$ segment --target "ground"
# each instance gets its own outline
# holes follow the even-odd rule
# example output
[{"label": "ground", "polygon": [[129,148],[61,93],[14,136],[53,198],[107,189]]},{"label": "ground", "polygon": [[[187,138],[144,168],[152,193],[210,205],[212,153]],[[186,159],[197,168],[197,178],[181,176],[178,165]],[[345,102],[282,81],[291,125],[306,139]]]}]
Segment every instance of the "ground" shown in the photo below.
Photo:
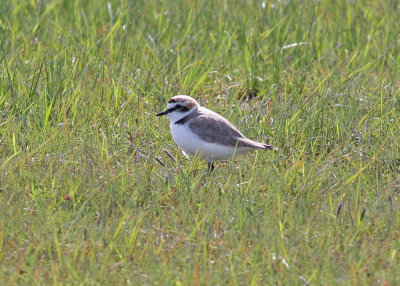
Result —
[{"label": "ground", "polygon": [[[117,1],[18,0],[2,3],[0,12],[0,285],[156,285],[396,285],[400,283],[400,90],[399,61],[400,7],[397,1],[243,1],[182,1]],[[225,116],[249,138],[276,146],[280,151],[270,152],[257,151],[233,161],[218,163],[213,173],[207,174],[207,163],[197,158],[186,159],[171,139],[168,120],[154,115],[164,109],[169,98],[177,94],[191,95],[203,105]]]}]

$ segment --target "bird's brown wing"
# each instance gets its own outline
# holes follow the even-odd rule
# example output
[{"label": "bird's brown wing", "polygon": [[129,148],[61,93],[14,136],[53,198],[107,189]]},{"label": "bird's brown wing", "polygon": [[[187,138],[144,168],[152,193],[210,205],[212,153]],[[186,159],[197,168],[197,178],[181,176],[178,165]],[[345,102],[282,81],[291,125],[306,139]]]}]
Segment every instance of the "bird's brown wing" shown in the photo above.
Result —
[{"label": "bird's brown wing", "polygon": [[251,140],[247,138],[234,126],[227,120],[218,114],[208,110],[205,113],[200,107],[196,115],[192,117],[189,121],[189,125],[192,130],[202,139],[209,142],[214,143],[230,146],[245,147],[259,149],[269,149],[266,144],[262,144]]}]

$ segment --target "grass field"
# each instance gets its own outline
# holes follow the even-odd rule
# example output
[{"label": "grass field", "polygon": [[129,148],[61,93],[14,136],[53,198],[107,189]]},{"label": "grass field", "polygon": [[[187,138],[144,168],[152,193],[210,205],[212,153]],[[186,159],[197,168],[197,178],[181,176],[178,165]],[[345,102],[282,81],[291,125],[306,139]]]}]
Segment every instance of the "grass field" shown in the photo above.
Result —
[{"label": "grass field", "polygon": [[[400,285],[400,30],[400,6],[396,0],[323,1],[208,1],[202,0],[130,1],[4,0],[0,11],[0,285],[366,285]],[[203,105],[225,116],[247,136],[258,141],[269,142],[280,149],[276,152],[256,152],[233,161],[217,163],[215,172],[207,176],[207,163],[199,159],[187,160],[172,140],[167,119],[154,116],[164,108],[169,98],[177,94],[190,94]],[[175,163],[164,150],[177,159]]]}]

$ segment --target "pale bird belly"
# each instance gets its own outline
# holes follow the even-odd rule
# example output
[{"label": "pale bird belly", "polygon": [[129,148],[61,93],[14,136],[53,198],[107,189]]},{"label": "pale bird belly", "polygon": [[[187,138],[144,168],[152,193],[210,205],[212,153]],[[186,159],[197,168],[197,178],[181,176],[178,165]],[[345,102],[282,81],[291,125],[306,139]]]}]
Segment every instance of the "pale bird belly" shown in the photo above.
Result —
[{"label": "pale bird belly", "polygon": [[183,125],[179,125],[172,123],[171,126],[171,130],[172,136],[177,145],[186,153],[190,155],[194,155],[199,154],[203,159],[218,160],[227,160],[232,159],[233,155],[240,155],[246,152],[248,150],[239,150],[239,149],[235,151],[235,147],[232,147],[219,144],[206,142],[202,140],[199,136],[192,132],[187,126]]}]

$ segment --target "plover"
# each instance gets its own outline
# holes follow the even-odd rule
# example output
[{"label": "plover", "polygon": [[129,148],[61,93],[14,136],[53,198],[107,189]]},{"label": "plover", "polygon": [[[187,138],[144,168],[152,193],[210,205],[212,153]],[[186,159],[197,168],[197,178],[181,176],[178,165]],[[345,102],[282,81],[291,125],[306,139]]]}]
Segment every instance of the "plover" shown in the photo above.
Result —
[{"label": "plover", "polygon": [[183,95],[178,95],[171,98],[168,103],[166,110],[159,113],[156,116],[166,115],[171,121],[170,126],[172,136],[177,145],[187,154],[192,155],[198,155],[207,160],[209,168],[214,169],[212,161],[223,160],[229,160],[236,156],[244,154],[250,151],[259,149],[272,150],[278,150],[267,144],[257,142],[247,138],[233,125],[226,119],[222,116],[206,108],[200,106],[196,100],[189,96]]}]

